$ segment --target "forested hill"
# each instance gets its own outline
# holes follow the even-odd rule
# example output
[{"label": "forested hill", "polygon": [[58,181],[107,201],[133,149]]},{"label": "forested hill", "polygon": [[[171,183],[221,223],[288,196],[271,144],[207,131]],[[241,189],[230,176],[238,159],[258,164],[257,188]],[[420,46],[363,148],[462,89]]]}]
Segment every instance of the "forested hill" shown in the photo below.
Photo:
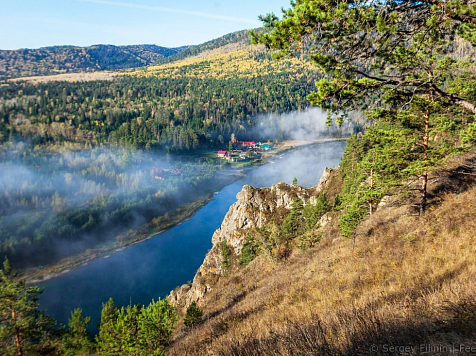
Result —
[{"label": "forested hill", "polygon": [[104,70],[114,70],[132,68],[149,65],[156,62],[161,59],[175,54],[188,47],[171,48],[167,48],[154,45],[136,45],[124,46],[102,45],[95,45],[88,47],[64,46],[45,47],[37,49],[0,50],[0,77],[5,77],[9,78],[18,77],[56,74],[65,73],[86,72]]},{"label": "forested hill", "polygon": [[275,61],[263,47],[249,45],[248,32],[239,32],[188,50],[188,57],[169,63],[139,68],[117,73],[113,80],[83,82],[46,82],[40,83],[7,81],[0,89],[0,142],[17,136],[28,140],[34,145],[45,145],[72,142],[82,145],[113,144],[146,148],[157,146],[174,150],[188,150],[203,146],[222,146],[227,143],[232,133],[242,136],[255,124],[254,119],[261,114],[278,114],[306,108],[309,104],[306,97],[315,87],[315,81],[319,76],[317,68],[310,63],[309,59],[296,57]]},{"label": "forested hill", "polygon": [[170,56],[159,59],[156,64],[161,64],[170,63],[175,61],[179,61],[185,59],[189,57],[200,55],[209,51],[214,50],[229,44],[241,44],[248,45],[251,43],[250,39],[249,30],[244,30],[230,33],[216,39],[211,40],[199,45],[190,46]]}]

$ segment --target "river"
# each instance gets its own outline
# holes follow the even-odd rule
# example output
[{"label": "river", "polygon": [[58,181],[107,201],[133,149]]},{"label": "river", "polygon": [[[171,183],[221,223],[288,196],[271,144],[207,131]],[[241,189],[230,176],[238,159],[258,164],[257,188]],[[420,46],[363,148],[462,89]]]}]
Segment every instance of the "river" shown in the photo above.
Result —
[{"label": "river", "polygon": [[222,189],[209,203],[202,208],[190,219],[150,239],[117,252],[106,258],[101,258],[68,273],[45,282],[39,286],[45,290],[40,298],[40,308],[61,323],[66,324],[73,308],[81,308],[84,315],[91,316],[92,320],[90,331],[94,333],[100,317],[102,303],[113,297],[116,303],[120,305],[139,304],[148,305],[152,299],[163,298],[176,287],[192,280],[206,253],[212,247],[211,238],[215,230],[219,228],[223,219],[230,207],[236,200],[236,195],[245,184],[260,187],[267,187],[281,181],[290,184],[295,176],[300,185],[307,187],[317,184],[325,167],[338,166],[345,148],[345,141],[331,141],[289,152],[267,164],[250,171],[247,176]]}]

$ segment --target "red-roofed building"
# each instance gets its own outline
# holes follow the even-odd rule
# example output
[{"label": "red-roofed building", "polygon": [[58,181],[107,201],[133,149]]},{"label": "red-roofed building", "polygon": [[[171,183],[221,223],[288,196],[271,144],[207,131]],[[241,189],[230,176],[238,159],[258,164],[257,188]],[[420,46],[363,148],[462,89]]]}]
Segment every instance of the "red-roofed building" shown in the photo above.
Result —
[{"label": "red-roofed building", "polygon": [[225,157],[227,153],[227,151],[218,151],[217,156],[220,158],[225,158]]},{"label": "red-roofed building", "polygon": [[254,141],[238,141],[237,144],[239,144],[243,146],[244,147],[254,147],[256,146],[256,142]]}]

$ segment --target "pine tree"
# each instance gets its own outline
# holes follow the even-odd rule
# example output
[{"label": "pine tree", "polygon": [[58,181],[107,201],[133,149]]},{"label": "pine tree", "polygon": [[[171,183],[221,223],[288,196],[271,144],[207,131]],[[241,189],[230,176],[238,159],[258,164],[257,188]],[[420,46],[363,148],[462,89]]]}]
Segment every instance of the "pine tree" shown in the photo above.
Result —
[{"label": "pine tree", "polygon": [[295,197],[291,205],[291,209],[289,213],[283,222],[281,229],[282,233],[282,237],[280,238],[284,241],[294,237],[302,231],[304,227],[303,210],[303,202],[299,197]]},{"label": "pine tree", "polygon": [[115,333],[115,327],[116,321],[119,315],[118,309],[114,302],[113,298],[110,298],[107,302],[102,304],[101,320],[100,321],[99,332],[96,338],[97,347],[99,355],[119,355],[121,350],[120,349],[120,345],[118,337]]},{"label": "pine tree", "polygon": [[63,335],[62,342],[63,355],[90,355],[94,348],[93,343],[87,329],[91,319],[90,317],[83,317],[82,310],[78,308],[72,312],[68,324],[68,331]]},{"label": "pine tree", "polygon": [[139,329],[138,342],[140,346],[140,355],[148,356],[149,355],[163,355],[168,346],[170,337],[175,327],[178,317],[175,308],[169,303],[168,299],[157,300],[159,301],[152,301],[148,307],[142,309],[139,318]]},{"label": "pine tree", "polygon": [[467,92],[450,90],[455,74],[472,65],[471,54],[458,58],[450,53],[457,34],[472,45],[476,45],[476,3],[468,1],[444,1],[395,0],[376,2],[369,2],[365,0],[337,1],[323,0],[299,0],[291,3],[292,8],[284,11],[282,20],[273,14],[260,17],[266,27],[272,31],[252,32],[253,41],[263,43],[269,48],[278,50],[277,57],[295,54],[305,48],[309,49],[311,59],[326,76],[317,83],[317,91],[308,96],[313,104],[325,107],[335,113],[345,115],[345,110],[361,108],[363,102],[374,107],[379,105],[379,99],[389,91],[397,90],[409,96],[430,95],[446,100],[476,114],[476,105]]},{"label": "pine tree", "polygon": [[184,320],[184,325],[188,327],[192,327],[198,324],[202,321],[202,316],[203,312],[202,311],[196,304],[196,302],[192,302],[190,306],[187,309]]},{"label": "pine tree", "polygon": [[166,299],[153,302],[147,307],[137,305],[119,309],[111,298],[108,302],[103,304],[99,334],[96,338],[98,349],[98,354],[105,356],[136,356],[163,355],[167,347],[172,332],[178,319],[175,309]]},{"label": "pine tree", "polygon": [[[429,177],[430,173],[438,167],[450,156],[464,149],[460,137],[463,131],[462,123],[465,116],[453,111],[453,107],[448,102],[432,96],[412,98],[412,104],[404,110],[377,110],[370,114],[370,118],[377,119],[379,123],[376,128],[381,127],[379,131],[369,129],[369,135],[377,145],[370,152],[377,151],[378,161],[372,166],[380,175],[384,186],[395,186],[399,184],[405,184],[413,189],[413,185],[408,183],[414,180],[418,181],[420,186],[415,189],[419,192],[418,210],[420,215],[424,214],[427,203]],[[395,101],[400,103],[408,98],[397,97]],[[392,96],[388,100],[392,100]]]},{"label": "pine tree", "polygon": [[12,267],[6,258],[3,265],[3,270],[0,270],[0,344],[2,348],[3,355],[10,356],[21,356],[43,351],[48,347],[47,343],[51,336],[51,329],[55,324],[54,320],[39,311],[38,296],[42,293],[38,287],[27,287],[23,281],[19,281],[16,274],[12,272]]},{"label": "pine tree", "polygon": [[130,306],[124,307],[119,310],[118,316],[114,324],[114,334],[117,341],[118,339],[118,347],[120,350],[120,355],[140,355],[139,338],[140,333],[139,324],[139,319],[142,307],[138,305]]},{"label": "pine tree", "polygon": [[305,222],[306,227],[306,231],[314,229],[318,223],[319,219],[326,213],[330,211],[331,209],[327,195],[324,191],[323,193],[319,194],[316,200],[315,204],[308,203],[304,206],[303,211],[303,218]]},{"label": "pine tree", "polygon": [[404,110],[380,109],[369,112],[369,118],[376,122],[360,140],[355,137],[351,139],[342,163],[342,170],[345,178],[341,196],[341,207],[344,211],[344,215],[340,217],[339,224],[342,234],[347,237],[351,236],[357,225],[364,219],[367,214],[371,215],[382,197],[396,192],[407,193],[417,191],[419,196],[417,204],[420,216],[424,213],[427,203],[427,196],[430,173],[442,164],[448,157],[464,149],[460,137],[464,132],[461,125],[466,115],[452,111],[453,107],[439,100],[433,100],[415,97],[411,106]]}]

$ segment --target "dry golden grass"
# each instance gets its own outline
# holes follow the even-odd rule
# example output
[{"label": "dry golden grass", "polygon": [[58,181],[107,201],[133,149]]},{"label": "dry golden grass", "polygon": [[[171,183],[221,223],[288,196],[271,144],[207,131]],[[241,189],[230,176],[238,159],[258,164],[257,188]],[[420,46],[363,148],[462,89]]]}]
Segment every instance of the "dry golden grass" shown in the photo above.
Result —
[{"label": "dry golden grass", "polygon": [[40,76],[24,77],[12,79],[8,81],[14,82],[25,81],[36,84],[37,83],[45,83],[62,81],[69,82],[79,82],[98,81],[111,80],[120,74],[116,72],[106,71],[99,72],[90,72],[74,73],[56,74],[57,75]]},{"label": "dry golden grass", "polygon": [[287,73],[295,79],[299,79],[310,74],[314,75],[319,71],[308,61],[296,58],[287,58],[280,61],[265,60],[259,56],[266,56],[266,52],[258,47],[246,45],[240,46],[226,46],[210,51],[205,52],[198,56],[187,58],[183,60],[157,66],[151,66],[132,70],[125,73],[127,75],[141,76],[148,77],[170,78],[174,79],[178,78],[203,79],[211,78],[223,80],[234,78],[239,78],[252,79],[258,76],[265,76],[270,74]]},{"label": "dry golden grass", "polygon": [[296,251],[286,263],[275,264],[262,255],[245,268],[234,267],[227,277],[221,278],[203,305],[205,321],[193,330],[182,328],[176,332],[169,355],[376,355],[400,354],[385,349],[386,345],[415,347],[408,350],[407,355],[418,355],[426,351],[430,355],[454,354],[444,348],[456,344],[474,348],[457,354],[475,354],[476,342],[476,186],[461,192],[438,192],[439,204],[431,207],[425,217],[419,218],[412,214],[409,207],[386,207],[379,210],[359,228],[354,250],[352,241],[340,238],[336,233],[336,217],[326,228],[324,236],[319,245],[305,252]]}]

